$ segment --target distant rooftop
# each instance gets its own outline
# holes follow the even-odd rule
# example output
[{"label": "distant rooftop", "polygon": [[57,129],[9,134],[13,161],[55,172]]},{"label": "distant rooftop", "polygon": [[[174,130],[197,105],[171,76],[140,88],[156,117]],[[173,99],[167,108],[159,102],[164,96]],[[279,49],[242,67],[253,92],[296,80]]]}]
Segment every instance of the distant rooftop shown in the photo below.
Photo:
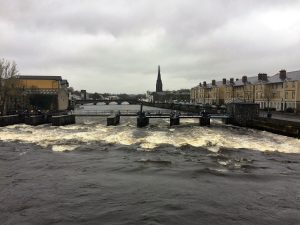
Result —
[{"label": "distant rooftop", "polygon": [[[286,72],[286,80],[291,81],[300,80],[300,70],[296,71]],[[269,79],[269,83],[279,83],[283,81],[280,78],[279,73],[276,74],[268,78]]]},{"label": "distant rooftop", "polygon": [[[293,81],[300,80],[300,70],[296,70],[298,71],[294,71],[288,72],[286,74],[286,80],[289,81]],[[284,81],[280,79],[279,73],[276,74],[272,76],[268,76],[268,78],[267,82],[264,81],[263,82],[267,83],[279,83]],[[262,81],[258,80],[258,75],[254,76],[247,77],[247,84],[256,84],[261,82]],[[237,79],[239,80],[234,80],[234,86],[243,86],[244,84],[243,80],[241,79]],[[221,81],[216,81],[216,86],[218,87],[223,85],[223,82]],[[206,88],[210,88],[215,87],[211,84],[213,83],[207,83],[206,86]],[[231,85],[230,82],[231,81],[227,79],[226,81],[226,85]],[[198,85],[195,88],[200,86]]]},{"label": "distant rooftop", "polygon": [[61,81],[62,79],[62,77],[60,76],[50,76],[34,75],[19,75],[18,78],[20,79],[35,80],[52,80]]}]

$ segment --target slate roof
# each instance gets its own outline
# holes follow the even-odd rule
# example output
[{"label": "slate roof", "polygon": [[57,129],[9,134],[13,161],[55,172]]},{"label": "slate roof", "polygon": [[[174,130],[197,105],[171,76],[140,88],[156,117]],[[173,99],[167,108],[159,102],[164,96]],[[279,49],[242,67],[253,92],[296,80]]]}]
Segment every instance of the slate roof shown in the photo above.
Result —
[{"label": "slate roof", "polygon": [[19,79],[34,80],[52,80],[61,81],[62,79],[62,77],[60,76],[49,76],[33,75],[19,75],[18,77]]},{"label": "slate roof", "polygon": [[[255,84],[261,82],[258,80],[258,76],[250,76],[252,77],[247,77],[247,84]],[[244,81],[243,83],[242,79],[237,80],[239,81],[234,81],[234,86],[242,86],[244,85]]]},{"label": "slate roof", "polygon": [[[286,80],[291,81],[293,81],[300,80],[300,70],[296,71],[288,72],[286,74]],[[280,79],[279,74],[280,73],[278,73],[270,77],[269,78],[269,83],[280,83],[284,81]]]},{"label": "slate roof", "polygon": [[[258,75],[254,76],[247,77],[247,84],[254,84],[254,85],[258,83],[278,83],[283,82],[279,77],[279,73],[276,74],[272,76],[268,76],[268,78],[267,82],[265,81],[258,80]],[[293,81],[300,80],[300,70],[296,71],[287,72],[287,76],[286,80],[291,81]],[[244,84],[241,77],[241,79],[237,80],[234,81],[234,86],[243,86]],[[222,86],[223,84],[223,82],[221,81],[217,81],[216,84],[216,86]],[[207,83],[206,87],[208,88],[212,88],[213,87],[211,83]],[[231,86],[230,82],[231,81],[227,79],[226,81],[226,85]],[[202,86],[203,88],[203,84],[202,82]],[[199,85],[195,87],[195,88],[199,86]]]}]

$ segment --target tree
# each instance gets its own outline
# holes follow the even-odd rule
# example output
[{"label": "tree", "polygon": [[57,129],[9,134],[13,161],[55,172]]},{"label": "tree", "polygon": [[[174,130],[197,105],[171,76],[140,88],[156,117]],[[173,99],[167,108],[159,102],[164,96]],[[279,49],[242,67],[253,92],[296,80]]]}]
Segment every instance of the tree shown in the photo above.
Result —
[{"label": "tree", "polygon": [[1,115],[6,115],[8,110],[12,108],[15,108],[18,95],[19,95],[18,86],[18,81],[17,77],[18,73],[17,66],[15,62],[11,62],[7,60],[1,58],[0,63],[0,111]]}]

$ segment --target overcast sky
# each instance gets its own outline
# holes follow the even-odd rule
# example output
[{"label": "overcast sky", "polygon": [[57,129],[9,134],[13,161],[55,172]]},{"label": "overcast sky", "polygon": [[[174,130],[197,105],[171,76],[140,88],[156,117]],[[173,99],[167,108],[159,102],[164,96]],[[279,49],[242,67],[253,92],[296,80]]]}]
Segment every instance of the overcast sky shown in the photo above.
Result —
[{"label": "overcast sky", "polygon": [[16,61],[21,75],[62,75],[76,90],[85,89],[90,92],[143,93],[147,90],[154,90],[157,74],[157,66],[161,65],[162,80],[164,89],[192,88],[200,82],[215,79],[256,75],[261,71],[272,75],[283,68],[289,70],[300,70],[300,0],[155,0],[0,0],[0,57]]}]

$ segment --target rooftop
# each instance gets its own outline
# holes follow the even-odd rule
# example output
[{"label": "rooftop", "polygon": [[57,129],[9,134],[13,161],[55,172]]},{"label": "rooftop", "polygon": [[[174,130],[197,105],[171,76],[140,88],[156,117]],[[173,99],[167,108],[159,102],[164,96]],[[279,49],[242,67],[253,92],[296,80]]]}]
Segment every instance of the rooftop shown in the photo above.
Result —
[{"label": "rooftop", "polygon": [[52,80],[61,81],[62,79],[62,77],[60,76],[50,76],[34,75],[19,75],[18,77],[19,79],[30,80]]},{"label": "rooftop", "polygon": [[[288,72],[286,74],[286,79],[287,81],[291,81],[300,80],[300,70],[296,71],[294,71]],[[269,78],[269,83],[279,83],[284,81],[280,79],[279,74],[280,73],[278,73],[270,77]]]}]

